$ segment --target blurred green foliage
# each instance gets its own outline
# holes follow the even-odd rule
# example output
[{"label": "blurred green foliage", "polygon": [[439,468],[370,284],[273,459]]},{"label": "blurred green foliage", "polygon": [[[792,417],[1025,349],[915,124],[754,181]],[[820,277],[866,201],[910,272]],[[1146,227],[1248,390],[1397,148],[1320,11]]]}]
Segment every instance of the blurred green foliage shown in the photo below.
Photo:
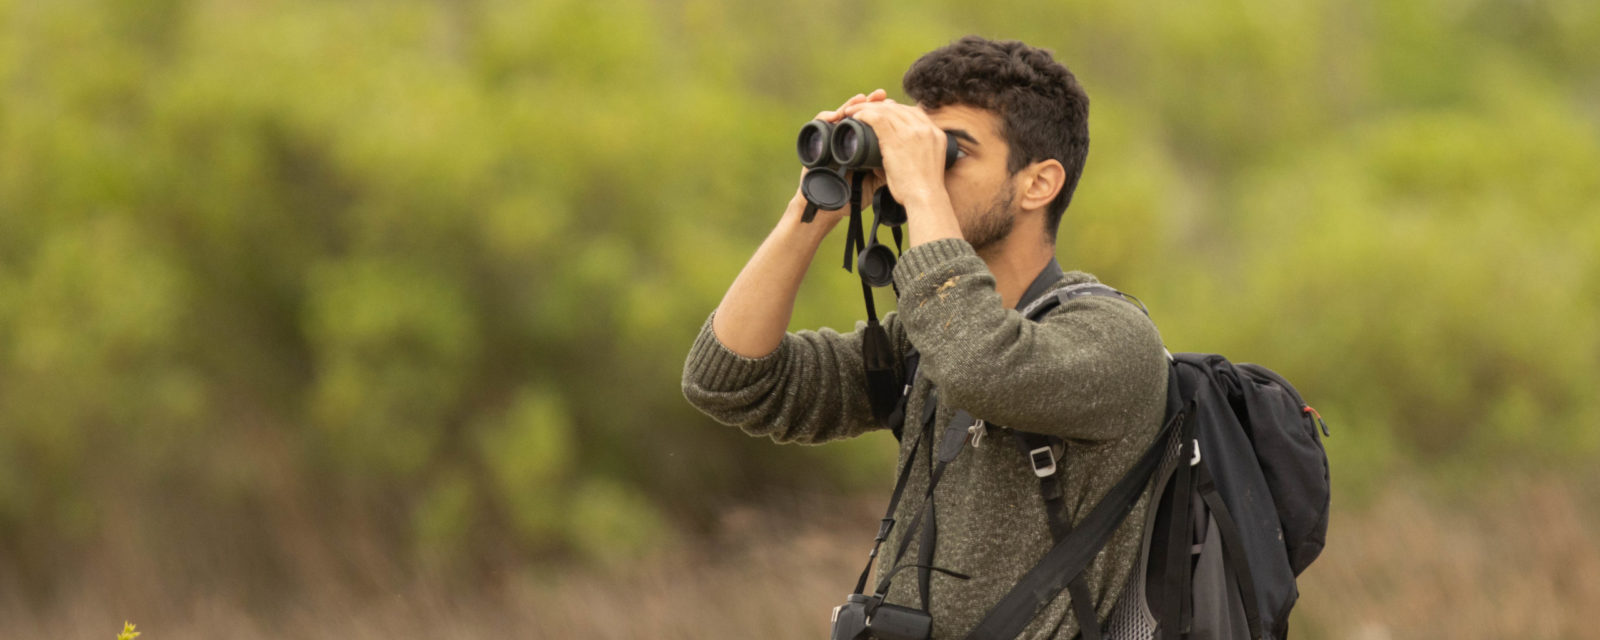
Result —
[{"label": "blurred green foliage", "polygon": [[[1334,475],[1355,496],[1397,465],[1481,473],[1497,464],[1576,465],[1600,452],[1600,60],[1600,5],[1586,0],[1429,0],[1354,5],[1331,0],[1122,3],[588,1],[0,1],[0,572],[36,587],[91,561],[108,536],[126,537],[163,566],[270,575],[312,546],[378,543],[382,554],[450,572],[567,557],[613,564],[702,526],[721,505],[778,490],[880,490],[890,473],[886,434],[823,449],[772,446],[711,424],[681,401],[677,376],[692,337],[795,189],[792,137],[799,124],[854,93],[889,88],[918,55],[970,31],[1049,47],[1074,70],[1093,98],[1091,161],[1060,238],[1060,258],[1144,299],[1174,350],[1214,351],[1271,365],[1294,380],[1334,425]],[[851,326],[861,302],[830,240],[803,291],[794,327]]]}]

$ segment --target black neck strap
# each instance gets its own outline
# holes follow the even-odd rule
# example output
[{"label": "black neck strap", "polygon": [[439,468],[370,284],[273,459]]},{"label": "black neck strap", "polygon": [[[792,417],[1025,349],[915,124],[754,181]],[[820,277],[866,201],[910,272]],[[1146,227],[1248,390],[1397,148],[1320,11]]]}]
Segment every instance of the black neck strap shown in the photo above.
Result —
[{"label": "black neck strap", "polygon": [[880,523],[880,527],[866,566],[861,574],[853,593],[863,595],[869,575],[882,543],[887,539],[895,524],[894,515],[903,494],[911,470],[914,465],[910,463],[915,457],[924,440],[929,435],[925,429],[913,443],[909,455],[907,464],[903,465],[894,488],[884,517]]},{"label": "black neck strap", "polygon": [[[853,271],[859,253],[867,248],[868,244],[863,228],[862,205],[862,190],[865,174],[861,172],[854,172],[851,179],[850,208],[850,220],[848,224],[846,246],[843,266],[848,271]],[[857,273],[860,277],[869,326],[877,326],[879,322],[871,287],[868,283],[866,273]],[[876,225],[872,230],[876,235]]]},{"label": "black neck strap", "polygon": [[[930,532],[933,527],[931,515],[934,492],[944,474],[946,468],[965,448],[969,429],[976,420],[968,413],[958,410],[951,418],[941,438],[942,442],[935,457],[931,443],[928,452],[930,475],[923,500],[909,526],[904,532],[890,566],[899,567],[915,535],[926,525]],[[932,542],[931,535],[924,538],[919,567],[926,571],[932,569]],[[923,433],[918,440],[934,440],[934,413],[924,411],[927,416]],[[891,571],[880,579],[875,595],[881,597],[886,595],[895,571]],[[938,394],[930,394],[926,402],[936,406]],[[940,571],[962,579],[968,579],[965,575],[946,570]],[[928,607],[926,588],[921,588],[923,606]],[[915,450],[907,459],[906,468],[914,465]],[[902,478],[908,477],[902,471]]]},{"label": "black neck strap", "polygon": [[847,228],[847,236],[843,266],[846,271],[853,271],[855,263],[859,250],[865,248],[866,244],[863,228],[861,192],[865,175],[856,171],[852,176],[850,188],[850,218]]}]

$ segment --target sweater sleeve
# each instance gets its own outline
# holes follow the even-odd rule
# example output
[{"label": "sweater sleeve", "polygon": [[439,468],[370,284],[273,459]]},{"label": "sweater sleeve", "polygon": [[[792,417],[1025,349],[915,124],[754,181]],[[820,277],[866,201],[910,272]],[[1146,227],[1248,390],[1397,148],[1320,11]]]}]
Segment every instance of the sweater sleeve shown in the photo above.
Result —
[{"label": "sweater sleeve", "polygon": [[[843,334],[828,328],[787,333],[774,353],[754,359],[732,352],[718,340],[708,318],[691,349],[683,370],[682,389],[688,402],[721,423],[736,427],[753,436],[770,436],[775,442],[813,444],[853,437],[882,427],[873,417],[868,399],[861,345],[865,322],[858,322],[855,331]],[[905,341],[893,312],[882,320],[898,360],[903,356]]]},{"label": "sweater sleeve", "polygon": [[895,269],[895,278],[900,291],[899,320],[908,339],[921,351],[921,372],[937,385],[945,401],[993,424],[1082,441],[1106,441],[1125,437],[1130,426],[1140,424],[1131,414],[1146,399],[1163,392],[1166,370],[1164,350],[1154,325],[1134,305],[1101,296],[1084,296],[1068,302],[1039,322],[1028,321],[1018,311],[1004,307],[991,272],[964,239],[946,239],[917,246],[906,252]]}]

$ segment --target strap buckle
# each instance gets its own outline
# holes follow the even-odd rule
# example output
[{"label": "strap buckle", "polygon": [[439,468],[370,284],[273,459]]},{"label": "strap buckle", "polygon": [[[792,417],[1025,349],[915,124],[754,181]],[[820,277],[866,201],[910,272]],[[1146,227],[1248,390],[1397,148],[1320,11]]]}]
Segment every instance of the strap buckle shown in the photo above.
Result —
[{"label": "strap buckle", "polygon": [[1051,477],[1057,470],[1057,461],[1052,447],[1047,445],[1033,449],[1028,454],[1036,476],[1042,478]]}]

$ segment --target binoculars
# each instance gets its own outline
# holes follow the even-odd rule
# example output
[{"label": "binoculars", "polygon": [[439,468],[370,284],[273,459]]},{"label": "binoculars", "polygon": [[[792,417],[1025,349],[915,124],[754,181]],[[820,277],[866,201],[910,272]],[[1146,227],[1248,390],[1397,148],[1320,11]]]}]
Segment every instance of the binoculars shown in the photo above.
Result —
[{"label": "binoculars", "polygon": [[[812,204],[823,210],[836,210],[844,208],[850,201],[850,188],[843,175],[847,171],[869,170],[882,167],[882,156],[877,137],[870,126],[853,118],[846,118],[835,124],[820,119],[811,121],[801,127],[797,142],[797,152],[802,164],[809,169],[802,181],[802,195]],[[958,144],[954,136],[947,136],[946,169],[950,167],[958,157]]]},{"label": "binoculars", "polygon": [[[882,154],[876,134],[870,126],[853,118],[846,118],[835,124],[818,119],[801,126],[797,142],[797,152],[802,163],[808,170],[802,178],[801,191],[808,204],[802,221],[810,222],[816,210],[838,210],[844,208],[861,195],[852,192],[860,190],[863,171],[882,167]],[[851,227],[857,230],[847,239],[845,268],[850,270],[852,257],[865,283],[874,287],[891,285],[896,254],[876,240],[879,226],[888,226],[893,230],[897,247],[900,239],[899,227],[907,221],[906,211],[885,186],[873,193],[872,206],[874,217],[871,233],[863,236],[859,230],[859,204],[853,205]],[[946,169],[959,157],[956,137],[947,134]],[[855,172],[854,188],[845,176],[846,172]]]}]

